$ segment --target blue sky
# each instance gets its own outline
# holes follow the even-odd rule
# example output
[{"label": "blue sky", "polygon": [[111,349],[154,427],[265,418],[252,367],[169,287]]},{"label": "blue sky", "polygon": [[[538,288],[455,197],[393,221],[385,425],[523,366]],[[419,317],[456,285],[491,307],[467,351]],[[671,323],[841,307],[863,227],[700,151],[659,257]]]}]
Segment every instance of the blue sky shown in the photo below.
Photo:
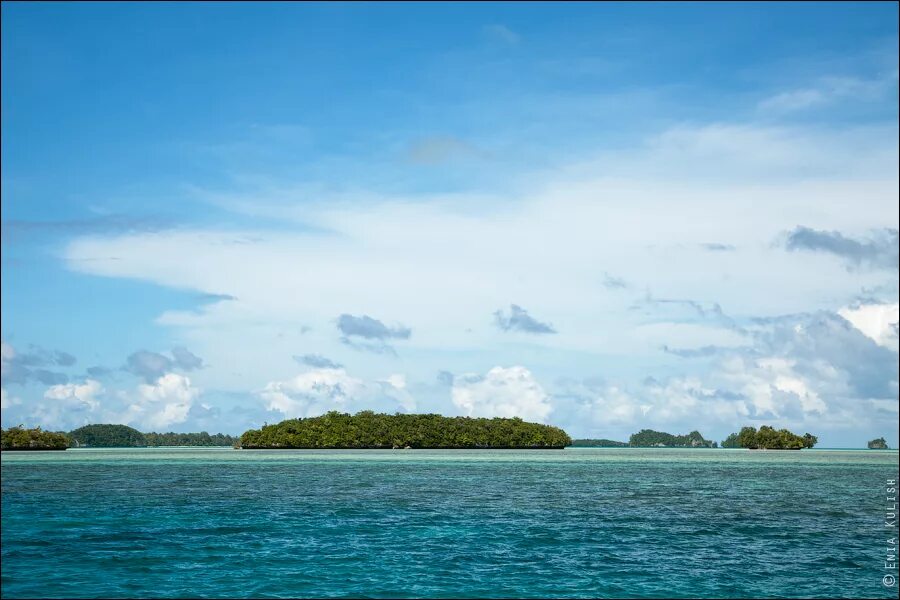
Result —
[{"label": "blue sky", "polygon": [[2,8],[2,255],[3,423],[68,428],[89,422],[127,422],[142,429],[240,432],[253,425],[337,409],[513,416],[562,425],[573,435],[622,439],[644,427],[682,433],[695,428],[716,440],[748,423],[816,432],[825,446],[856,446],[882,434],[896,447],[898,418],[898,102],[897,4],[669,4],[5,4]]}]

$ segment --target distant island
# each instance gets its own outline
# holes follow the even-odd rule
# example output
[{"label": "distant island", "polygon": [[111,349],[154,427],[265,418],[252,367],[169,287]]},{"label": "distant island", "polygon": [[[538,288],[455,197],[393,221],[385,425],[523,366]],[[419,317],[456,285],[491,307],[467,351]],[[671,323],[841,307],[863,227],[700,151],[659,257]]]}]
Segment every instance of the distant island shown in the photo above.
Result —
[{"label": "distant island", "polygon": [[884,437],[879,438],[869,441],[867,445],[868,449],[890,449]]},{"label": "distant island", "polygon": [[29,450],[65,450],[70,445],[65,433],[43,431],[40,427],[32,429],[26,429],[20,426],[0,431],[0,450],[4,451]]},{"label": "distant island", "polygon": [[753,427],[743,427],[739,433],[732,433],[722,443],[722,448],[736,448],[784,450],[799,450],[805,448],[812,448],[818,441],[817,437],[808,433],[800,436],[785,429],[776,430],[770,426],[762,426],[758,431]]},{"label": "distant island", "polygon": [[354,415],[332,411],[318,417],[293,419],[245,432],[240,439],[240,447],[244,449],[474,449],[561,449],[571,444],[573,440],[561,429],[548,425],[526,422],[519,418],[491,418],[447,417],[436,414],[382,414],[371,411],[362,411]]},{"label": "distant island", "polygon": [[572,442],[571,447],[597,447],[601,448],[624,447],[640,448],[655,447],[686,448],[717,448],[717,442],[707,440],[697,431],[693,431],[686,435],[677,435],[648,429],[644,429],[639,432],[631,435],[628,442],[624,442],[605,439],[579,439]]},{"label": "distant island", "polygon": [[85,425],[68,433],[71,447],[93,447],[97,448],[132,447],[184,446],[193,447],[233,446],[237,441],[237,437],[219,433],[211,435],[207,432],[193,433],[158,433],[154,432],[144,433],[126,425],[104,424]]},{"label": "distant island", "polygon": [[604,439],[575,439],[569,447],[593,447],[602,448],[625,447],[629,447],[629,443],[619,441]]},{"label": "distant island", "polygon": [[82,447],[105,448],[174,446],[199,447],[233,446],[239,441],[237,437],[219,433],[211,435],[207,432],[193,433],[143,433],[129,426],[112,424],[95,424],[82,427],[69,432],[47,432],[39,428],[27,429],[20,425],[2,431],[2,450],[64,450],[70,447],[77,448]]}]

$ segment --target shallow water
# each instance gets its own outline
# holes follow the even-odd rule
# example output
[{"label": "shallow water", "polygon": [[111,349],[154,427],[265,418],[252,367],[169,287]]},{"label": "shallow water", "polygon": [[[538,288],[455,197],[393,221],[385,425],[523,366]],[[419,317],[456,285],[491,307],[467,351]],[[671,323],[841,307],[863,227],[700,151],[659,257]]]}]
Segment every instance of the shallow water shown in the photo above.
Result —
[{"label": "shallow water", "polygon": [[2,597],[235,597],[362,597],[597,597],[897,597],[897,588],[883,585],[885,554],[888,540],[898,529],[885,527],[886,480],[898,478],[897,451],[752,452],[743,450],[579,449],[552,451],[237,451],[229,449],[156,449],[2,453]]}]

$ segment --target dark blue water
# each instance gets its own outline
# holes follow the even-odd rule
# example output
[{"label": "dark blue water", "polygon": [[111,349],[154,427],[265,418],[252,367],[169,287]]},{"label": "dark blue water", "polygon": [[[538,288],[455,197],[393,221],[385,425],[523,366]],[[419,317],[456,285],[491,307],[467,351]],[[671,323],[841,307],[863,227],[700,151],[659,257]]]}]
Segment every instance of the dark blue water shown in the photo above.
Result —
[{"label": "dark blue water", "polygon": [[435,451],[235,451],[228,449],[69,450],[63,453],[3,453],[2,458],[2,597],[265,597],[307,596],[432,597],[897,597],[897,587],[884,586],[886,543],[898,531],[884,526],[887,480],[898,477],[898,452],[858,451],[767,452],[698,450]]}]

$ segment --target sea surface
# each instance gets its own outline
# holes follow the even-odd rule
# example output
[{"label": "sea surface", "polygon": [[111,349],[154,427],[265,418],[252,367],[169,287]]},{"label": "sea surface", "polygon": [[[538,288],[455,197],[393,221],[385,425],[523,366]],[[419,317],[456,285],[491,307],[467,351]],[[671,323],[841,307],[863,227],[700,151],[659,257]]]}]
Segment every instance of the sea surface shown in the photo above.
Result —
[{"label": "sea surface", "polygon": [[884,584],[886,550],[897,529],[885,526],[888,480],[898,478],[897,451],[767,451],[688,449],[570,449],[559,451],[264,451],[156,448],[150,449],[2,452],[2,597],[590,597],[898,597],[898,589]]}]

